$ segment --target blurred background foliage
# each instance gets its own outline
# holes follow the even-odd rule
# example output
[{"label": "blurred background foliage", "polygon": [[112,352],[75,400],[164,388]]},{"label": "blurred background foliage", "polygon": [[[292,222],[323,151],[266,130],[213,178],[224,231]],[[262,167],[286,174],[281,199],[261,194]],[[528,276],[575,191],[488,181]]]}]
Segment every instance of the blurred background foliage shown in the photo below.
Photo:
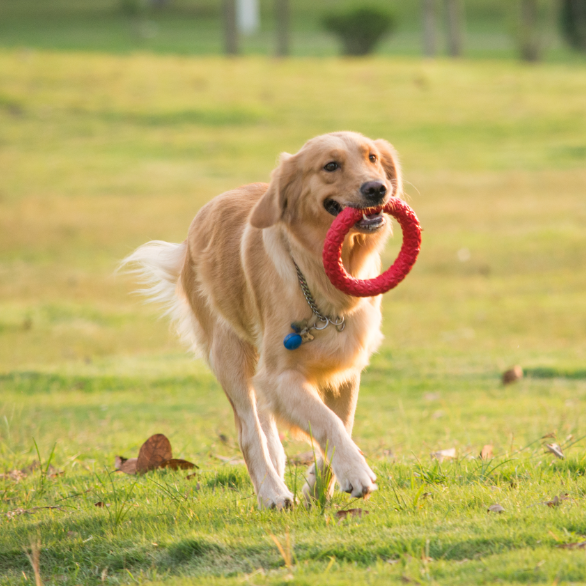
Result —
[{"label": "blurred background foliage", "polygon": [[[0,46],[9,47],[22,46],[45,49],[126,52],[139,49],[167,53],[194,54],[223,53],[223,0],[83,0],[3,0],[0,4]],[[536,57],[551,61],[579,60],[585,43],[574,40],[585,27],[576,21],[576,15],[584,14],[585,0],[463,0],[458,3],[463,16],[464,56],[475,58],[515,58],[523,54],[523,43],[537,43]],[[324,19],[365,3],[340,0],[323,0],[318,3],[308,0],[288,0],[290,41],[290,51],[293,56],[327,56],[339,53],[341,48],[335,36],[323,28]],[[386,37],[376,48],[377,53],[385,55],[422,55],[422,1],[372,0],[368,5],[394,15],[394,34]],[[275,17],[278,0],[260,0],[261,30],[241,39],[240,49],[243,54],[274,54],[277,43]],[[438,54],[446,54],[448,42],[445,35],[448,2],[437,1],[436,6]],[[535,20],[528,31],[523,19]],[[564,31],[570,35],[569,42],[564,42]]]}]

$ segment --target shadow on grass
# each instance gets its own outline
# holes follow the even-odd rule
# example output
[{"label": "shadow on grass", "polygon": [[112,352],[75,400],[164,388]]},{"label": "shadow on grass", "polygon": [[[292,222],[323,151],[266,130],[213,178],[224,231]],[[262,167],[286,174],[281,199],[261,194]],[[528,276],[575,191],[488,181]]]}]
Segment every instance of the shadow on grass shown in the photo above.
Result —
[{"label": "shadow on grass", "polygon": [[193,388],[204,384],[201,379],[190,376],[154,379],[146,380],[141,378],[114,376],[72,376],[32,371],[18,371],[0,375],[0,392],[7,391],[27,394],[48,393],[66,391],[81,391],[91,393],[130,390],[135,388],[166,389],[170,387],[177,388]]},{"label": "shadow on grass", "polygon": [[530,378],[544,379],[559,378],[563,378],[575,380],[586,379],[586,369],[580,370],[570,370],[545,367],[537,367],[533,368],[529,368],[525,369],[525,375]]}]

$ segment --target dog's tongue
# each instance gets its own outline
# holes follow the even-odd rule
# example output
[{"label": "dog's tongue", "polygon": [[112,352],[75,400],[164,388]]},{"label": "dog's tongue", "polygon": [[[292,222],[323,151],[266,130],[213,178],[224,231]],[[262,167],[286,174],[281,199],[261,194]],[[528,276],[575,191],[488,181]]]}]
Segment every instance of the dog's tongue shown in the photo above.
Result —
[{"label": "dog's tongue", "polygon": [[365,229],[373,229],[378,227],[382,224],[383,220],[383,216],[379,213],[380,214],[368,214],[370,215],[363,214],[362,219],[355,223],[355,227]]}]

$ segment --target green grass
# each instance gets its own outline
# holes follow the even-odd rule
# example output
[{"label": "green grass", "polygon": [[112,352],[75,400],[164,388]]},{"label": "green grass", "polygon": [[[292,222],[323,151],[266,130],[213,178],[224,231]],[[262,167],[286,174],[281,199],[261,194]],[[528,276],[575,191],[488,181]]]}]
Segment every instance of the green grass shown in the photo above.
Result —
[{"label": "green grass", "polygon": [[[6,48],[124,53],[150,51],[165,54],[204,55],[223,53],[223,32],[221,18],[221,2],[217,0],[169,0],[164,7],[148,9],[138,17],[130,17],[121,12],[119,0],[4,0],[0,6],[0,47]],[[518,59],[517,35],[520,6],[518,0],[465,0],[464,5],[465,24],[463,28],[465,53],[468,58]],[[352,0],[323,0],[318,4],[309,0],[296,0],[290,3],[290,51],[293,56],[325,57],[340,54],[340,44],[334,36],[325,32],[322,23],[324,14],[339,11],[341,7],[353,4]],[[396,56],[421,56],[422,50],[421,3],[396,0],[371,0],[368,4],[375,4],[396,14],[396,27],[392,34],[381,41],[375,50],[379,55]],[[584,62],[584,55],[573,51],[562,40],[558,22],[558,6],[542,0],[540,26],[544,60],[551,62]],[[276,45],[273,0],[260,0],[261,28],[256,34],[240,37],[240,52],[245,55],[274,55]],[[444,9],[439,5],[438,20],[438,55],[447,54]]]},{"label": "green grass", "polygon": [[[500,61],[424,62],[413,59],[294,59],[282,63],[252,56],[235,62],[205,57],[2,51],[0,61],[0,473],[25,467],[37,459],[35,441],[45,466],[55,445],[51,464],[64,475],[43,478],[38,468],[19,480],[0,478],[0,585],[34,583],[24,548],[41,539],[41,571],[45,584],[392,584],[565,584],[586,582],[585,552],[556,546],[584,540],[586,355],[586,235],[586,140],[585,68],[579,64],[527,66]],[[136,284],[114,272],[118,259],[151,237],[180,242],[194,213],[216,193],[249,181],[266,180],[281,150],[295,151],[311,136],[343,128],[390,139],[401,153],[410,201],[425,227],[422,255],[409,279],[384,298],[384,344],[364,374],[354,434],[379,478],[379,490],[365,503],[337,493],[323,512],[298,507],[288,513],[259,512],[244,466],[225,464],[218,456],[240,458],[229,404],[207,367],[187,356],[152,308],[129,294]],[[186,479],[187,472],[159,472],[138,479],[113,473],[114,455],[134,456],[147,436],[160,432],[170,437],[175,455],[199,464],[198,477]],[[499,374],[518,362],[528,374],[519,384],[503,388]],[[545,453],[543,436],[554,431],[567,459]],[[337,510],[360,506],[370,514],[337,522]],[[285,546],[289,533],[293,563],[288,569],[271,535]],[[455,447],[459,458],[439,464],[429,454]],[[289,468],[289,487],[301,491],[303,469]],[[285,433],[284,444],[289,456],[308,450]],[[493,444],[495,459],[485,463],[476,457],[484,444]],[[566,492],[571,497],[556,508],[541,504]],[[398,236],[388,247],[386,262],[397,252]],[[496,502],[506,509],[501,515],[486,512]]]}]

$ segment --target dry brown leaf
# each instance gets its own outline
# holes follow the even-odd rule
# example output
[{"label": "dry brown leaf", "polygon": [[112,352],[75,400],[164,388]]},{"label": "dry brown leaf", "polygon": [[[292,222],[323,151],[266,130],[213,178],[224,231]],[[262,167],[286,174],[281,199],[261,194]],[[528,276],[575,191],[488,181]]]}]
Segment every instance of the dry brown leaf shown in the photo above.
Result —
[{"label": "dry brown leaf", "polygon": [[561,447],[556,443],[551,443],[553,444],[545,444],[545,446],[544,446],[549,452],[553,453],[556,457],[560,459],[564,459],[564,455]]},{"label": "dry brown leaf", "polygon": [[136,470],[139,474],[154,470],[160,467],[162,463],[172,459],[172,450],[170,442],[166,436],[162,434],[155,434],[148,439],[141,447],[139,453],[136,465]]},{"label": "dry brown leaf", "polygon": [[189,469],[200,468],[193,463],[183,459],[170,459],[161,463],[160,468],[169,468],[173,470],[185,470]]},{"label": "dry brown leaf", "polygon": [[489,512],[498,513],[503,513],[505,510],[500,504],[496,503],[488,507],[487,511]]},{"label": "dry brown leaf", "polygon": [[364,510],[360,508],[354,508],[350,509],[337,511],[335,515],[337,519],[344,519],[348,517],[356,517],[360,518],[364,515],[370,514],[369,511]]},{"label": "dry brown leaf", "polygon": [[558,548],[567,549],[586,549],[586,541],[581,542],[571,543],[557,545]]},{"label": "dry brown leaf", "polygon": [[456,450],[454,447],[449,449],[442,450],[435,452],[431,453],[431,457],[437,459],[440,463],[447,459],[452,459],[456,458]]},{"label": "dry brown leaf", "polygon": [[122,456],[116,455],[115,458],[115,468],[116,470],[120,470],[121,467],[128,459]]},{"label": "dry brown leaf", "polygon": [[[122,462],[120,463],[116,462],[116,469],[121,472],[131,475],[136,474],[137,470],[137,464],[138,458],[132,458],[128,459],[124,458],[121,458]],[[120,458],[118,455],[116,458]]]},{"label": "dry brown leaf", "polygon": [[485,444],[487,445],[484,445],[480,453],[480,458],[483,459],[489,459],[493,457],[493,445],[489,444]]},{"label": "dry brown leaf", "polygon": [[101,508],[107,507],[111,505],[105,503],[101,501],[94,503],[94,506]]},{"label": "dry brown leaf", "polygon": [[7,479],[12,480],[18,483],[22,479],[26,478],[27,475],[20,470],[15,469],[11,471],[6,473],[0,474],[0,479]]},{"label": "dry brown leaf", "polygon": [[515,365],[515,366],[504,372],[502,376],[502,381],[504,385],[510,384],[515,382],[523,378],[523,371],[520,365]]},{"label": "dry brown leaf", "polygon": [[174,470],[180,470],[198,468],[198,466],[193,463],[183,459],[176,459],[172,458],[172,450],[171,445],[167,437],[162,434],[154,434],[141,446],[138,457],[128,459],[120,455],[115,456],[115,470],[132,475],[137,473],[142,474],[156,469],[167,468]]},{"label": "dry brown leaf", "polygon": [[542,502],[541,504],[547,505],[549,507],[556,507],[560,506],[564,501],[572,500],[571,499],[567,493],[563,494],[557,495],[551,500]]}]

